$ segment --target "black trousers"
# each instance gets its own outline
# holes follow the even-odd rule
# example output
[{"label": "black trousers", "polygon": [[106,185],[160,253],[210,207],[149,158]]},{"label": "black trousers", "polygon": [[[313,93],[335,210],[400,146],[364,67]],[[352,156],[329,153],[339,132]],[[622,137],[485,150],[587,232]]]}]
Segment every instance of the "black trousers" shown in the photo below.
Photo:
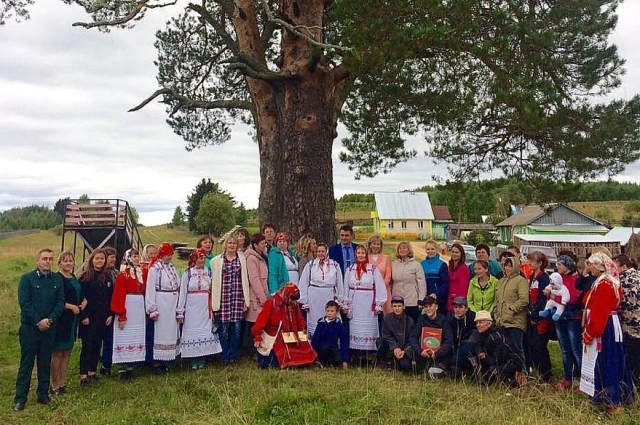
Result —
[{"label": "black trousers", "polygon": [[393,354],[392,350],[391,352],[388,342],[382,338],[378,338],[376,342],[378,349],[378,355],[385,363],[389,365],[393,364],[396,368],[404,371],[408,371],[412,370],[412,365],[413,353],[410,347],[405,348],[405,356],[401,359],[397,359]]},{"label": "black trousers", "polygon": [[89,372],[96,372],[98,363],[100,356],[102,344],[102,335],[97,336],[95,335],[88,335],[82,338],[82,346],[80,356],[80,374],[85,376]]},{"label": "black trousers", "polygon": [[631,370],[633,380],[636,387],[640,389],[640,338],[632,338],[625,334],[624,338],[626,349],[627,357]]},{"label": "black trousers", "polygon": [[552,377],[552,369],[548,345],[550,338],[550,331],[543,334],[538,334],[536,325],[529,325],[527,337],[531,366],[538,370],[541,380],[546,383],[550,382]]},{"label": "black trousers", "polygon": [[102,342],[102,350],[101,359],[102,367],[106,369],[111,369],[112,365],[113,345],[113,340],[114,324],[115,320],[113,320],[111,324],[105,327],[104,334]]},{"label": "black trousers", "polygon": [[333,347],[329,345],[321,345],[317,351],[318,359],[323,366],[339,366],[342,364],[342,360],[340,351],[337,347]]}]

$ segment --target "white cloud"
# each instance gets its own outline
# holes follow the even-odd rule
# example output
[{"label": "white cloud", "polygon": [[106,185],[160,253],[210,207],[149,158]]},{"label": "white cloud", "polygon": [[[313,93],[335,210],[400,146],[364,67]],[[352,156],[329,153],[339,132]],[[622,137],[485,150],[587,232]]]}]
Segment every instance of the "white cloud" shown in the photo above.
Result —
[{"label": "white cloud", "polygon": [[[108,34],[72,27],[70,23],[89,19],[80,8],[67,6],[61,0],[37,1],[31,12],[32,19],[19,24],[9,23],[0,30],[0,124],[0,211],[18,205],[39,204],[52,205],[58,198],[79,196],[85,192],[92,197],[125,199],[139,210],[142,222],[148,225],[170,221],[175,206],[185,204],[186,197],[201,179],[209,177],[249,207],[257,207],[260,186],[258,152],[244,125],[235,127],[230,143],[186,153],[184,142],[174,134],[166,123],[164,106],[154,103],[135,113],[126,112],[157,89],[154,44],[156,30],[164,27],[166,19],[177,9],[153,11],[132,30],[115,30]],[[444,172],[425,156],[398,166],[392,173],[371,179],[354,180],[352,172],[337,160],[341,135],[334,145],[334,180],[336,197],[352,192],[391,191],[417,187],[431,182],[431,175]],[[640,31],[635,21],[640,14],[640,3],[628,1],[620,6],[618,27],[612,41],[618,44],[621,55],[628,60],[623,86],[613,94],[617,97],[630,97],[640,91],[640,52],[634,47]],[[638,165],[633,165],[619,179],[636,181]],[[420,152],[424,151],[423,141],[414,137],[409,144]]]}]

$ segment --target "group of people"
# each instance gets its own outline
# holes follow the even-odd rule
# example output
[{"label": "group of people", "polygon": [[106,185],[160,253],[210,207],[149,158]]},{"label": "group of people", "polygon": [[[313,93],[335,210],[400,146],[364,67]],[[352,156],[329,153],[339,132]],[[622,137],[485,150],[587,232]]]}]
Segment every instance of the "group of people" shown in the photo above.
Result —
[{"label": "group of people", "polygon": [[[594,252],[579,273],[576,256],[569,252],[560,254],[555,275],[546,275],[547,259],[541,252],[530,253],[523,265],[516,247],[510,247],[497,261],[490,259],[490,248],[482,244],[476,247],[477,260],[467,267],[463,246],[455,243],[448,263],[439,258],[437,242],[426,241],[424,261],[416,261],[410,242],[397,243],[394,261],[383,250],[382,237],[373,234],[365,244],[355,245],[353,228],[347,224],[340,228],[340,242],[330,247],[305,234],[294,247],[288,235],[266,224],[260,233],[252,235],[242,228],[225,238],[221,254],[213,255],[214,240],[207,235],[200,238],[183,271],[172,264],[173,248],[169,243],[126,251],[119,271],[115,266],[116,253],[111,249],[94,249],[76,280],[73,253],[64,251],[58,258],[59,273],[52,273],[53,251],[45,249],[38,253],[35,270],[22,276],[19,286],[21,361],[16,384],[15,411],[24,409],[35,359],[38,363],[38,403],[49,403],[49,387],[56,394],[64,394],[69,358],[77,334],[83,342],[80,357],[80,386],[89,387],[100,378],[96,374],[110,375],[112,364],[120,364],[119,378],[131,380],[136,364],[153,364],[155,374],[165,374],[177,356],[190,360],[192,370],[202,369],[207,359],[218,353],[224,366],[235,363],[243,350],[255,356],[260,368],[283,368],[317,363],[346,368],[353,359],[368,361],[380,358],[389,369],[423,370],[431,376],[469,376],[483,383],[503,382],[519,386],[535,367],[544,383],[552,379],[547,343],[556,336],[561,348],[565,376],[555,386],[569,389],[580,376],[580,388],[612,411],[633,400],[633,379],[640,377],[640,311],[637,297],[640,274],[627,256],[616,257],[614,262],[605,252]],[[586,369],[581,360],[589,347],[589,361]]]}]

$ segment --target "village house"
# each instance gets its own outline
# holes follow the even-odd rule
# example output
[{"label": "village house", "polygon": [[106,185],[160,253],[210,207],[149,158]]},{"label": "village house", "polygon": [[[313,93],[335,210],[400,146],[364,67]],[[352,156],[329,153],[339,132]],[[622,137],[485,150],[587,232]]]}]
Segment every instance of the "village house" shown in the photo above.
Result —
[{"label": "village house", "polygon": [[374,230],[383,236],[399,235],[400,233],[404,237],[418,237],[424,239],[432,237],[433,233],[433,229],[434,213],[432,209],[428,193],[424,192],[376,192],[374,195],[374,203],[371,215],[374,225]]}]

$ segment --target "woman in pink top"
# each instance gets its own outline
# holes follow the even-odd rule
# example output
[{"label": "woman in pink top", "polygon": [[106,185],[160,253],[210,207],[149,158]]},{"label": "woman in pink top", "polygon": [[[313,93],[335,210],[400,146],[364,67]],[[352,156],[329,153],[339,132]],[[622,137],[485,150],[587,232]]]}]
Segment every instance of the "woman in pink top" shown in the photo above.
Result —
[{"label": "woman in pink top", "polygon": [[453,312],[453,299],[460,296],[466,297],[468,292],[469,284],[471,276],[469,268],[466,264],[466,256],[463,248],[459,243],[454,243],[451,249],[451,257],[449,263],[449,284],[447,306],[447,311]]},{"label": "woman in pink top", "polygon": [[382,276],[387,292],[387,300],[383,305],[383,313],[386,314],[392,312],[391,303],[391,292],[390,285],[392,268],[390,257],[382,252],[383,246],[383,241],[379,234],[372,234],[367,241],[368,259],[369,263],[375,266]]}]

